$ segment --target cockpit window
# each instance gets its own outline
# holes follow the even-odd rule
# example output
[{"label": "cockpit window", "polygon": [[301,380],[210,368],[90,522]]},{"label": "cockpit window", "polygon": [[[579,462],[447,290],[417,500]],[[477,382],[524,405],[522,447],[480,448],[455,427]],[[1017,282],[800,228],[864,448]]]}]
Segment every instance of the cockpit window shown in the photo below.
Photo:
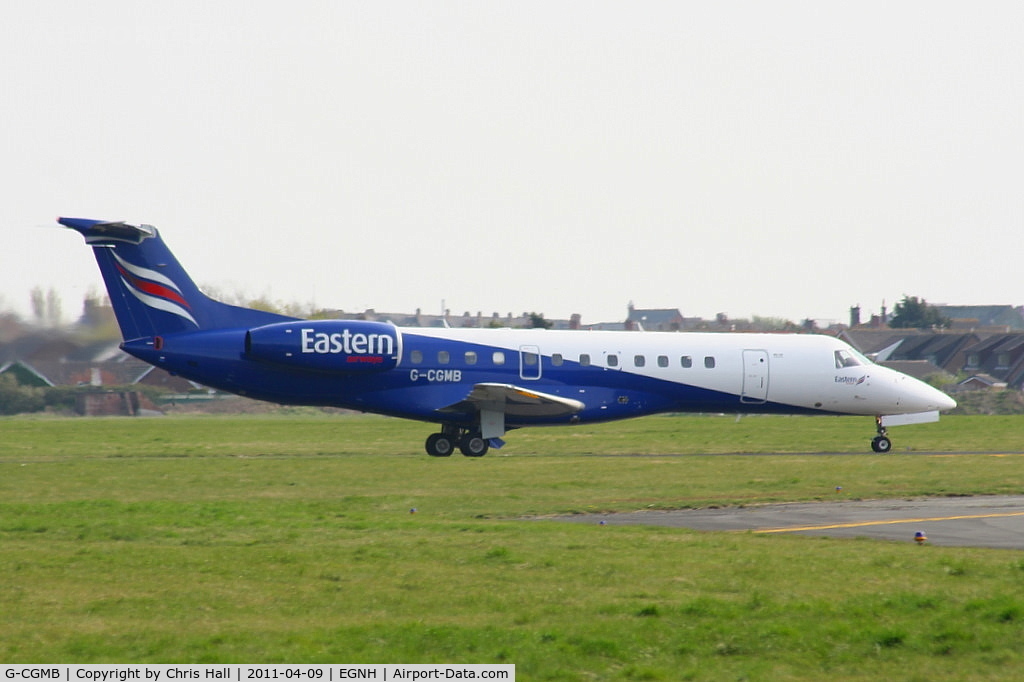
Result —
[{"label": "cockpit window", "polygon": [[837,369],[860,366],[866,363],[862,357],[850,350],[841,349],[835,351],[834,355],[835,359],[835,365]]}]

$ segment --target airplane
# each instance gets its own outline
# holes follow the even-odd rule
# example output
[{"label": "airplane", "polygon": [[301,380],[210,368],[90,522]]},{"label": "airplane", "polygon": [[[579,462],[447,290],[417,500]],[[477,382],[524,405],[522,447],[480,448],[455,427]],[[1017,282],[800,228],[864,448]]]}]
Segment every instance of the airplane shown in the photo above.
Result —
[{"label": "airplane", "polygon": [[597,423],[660,413],[746,413],[874,416],[873,452],[890,452],[889,426],[935,421],[956,402],[926,383],[874,363],[843,341],[826,335],[599,331],[491,328],[410,328],[377,321],[329,319],[309,320],[226,304],[203,295],[152,225],[61,217],[57,222],[80,233],[93,249],[123,338],[121,349],[147,363],[212,388],[279,404],[337,407],[435,423],[440,429],[426,438],[425,451],[433,457],[449,457],[457,448],[467,457],[479,457],[502,445],[507,431],[523,427]]}]

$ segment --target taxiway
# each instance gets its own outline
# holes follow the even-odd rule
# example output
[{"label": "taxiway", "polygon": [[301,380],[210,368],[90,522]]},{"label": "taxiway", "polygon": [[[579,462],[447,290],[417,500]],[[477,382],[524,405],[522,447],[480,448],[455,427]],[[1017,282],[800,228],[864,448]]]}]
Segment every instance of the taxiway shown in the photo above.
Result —
[{"label": "taxiway", "polygon": [[759,534],[799,534],[842,538],[863,537],[913,543],[917,532],[924,533],[927,544],[1012,549],[1024,549],[1024,495],[1018,496],[985,496],[773,504],[753,506],[671,511],[647,511],[614,514],[561,516],[557,520],[581,523],[603,523],[609,525],[644,525],[686,528],[703,531],[749,532]]}]

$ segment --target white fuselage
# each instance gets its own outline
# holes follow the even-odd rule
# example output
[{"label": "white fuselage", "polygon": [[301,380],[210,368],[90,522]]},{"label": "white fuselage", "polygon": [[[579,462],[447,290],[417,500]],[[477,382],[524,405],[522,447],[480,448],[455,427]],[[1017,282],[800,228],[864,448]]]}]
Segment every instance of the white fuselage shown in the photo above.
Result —
[{"label": "white fuselage", "polygon": [[[822,335],[776,334],[575,331],[488,329],[405,329],[403,333],[403,354],[398,370],[409,368],[409,354],[418,339],[430,339],[450,348],[449,358],[464,344],[502,348],[511,362],[518,362],[523,349],[538,353],[541,359],[536,369],[522,367],[516,382],[521,383],[554,379],[571,384],[577,370],[597,369],[735,396],[752,412],[759,405],[790,406],[801,410],[860,415],[890,415],[951,409],[956,403],[939,390],[900,372],[872,363],[839,339]],[[582,391],[591,381],[580,381]]]}]

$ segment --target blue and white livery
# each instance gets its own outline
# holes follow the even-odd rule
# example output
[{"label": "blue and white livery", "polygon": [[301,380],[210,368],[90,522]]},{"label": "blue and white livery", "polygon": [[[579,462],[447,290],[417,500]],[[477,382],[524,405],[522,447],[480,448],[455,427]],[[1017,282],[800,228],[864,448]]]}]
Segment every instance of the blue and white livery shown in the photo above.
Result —
[{"label": "blue and white livery", "polygon": [[467,456],[482,456],[513,428],[600,422],[666,412],[720,412],[875,416],[877,432],[871,446],[877,453],[891,450],[887,426],[938,420],[939,411],[955,408],[955,401],[929,385],[869,361],[843,342],[828,336],[795,334],[749,334],[400,328],[388,323],[341,320],[306,320],[220,303],[202,294],[152,226],[60,217],[59,223],[82,234],[94,251],[120,327],[125,351],[169,372],[224,391],[283,404],[334,406],[436,423],[440,430],[426,438],[426,451],[433,456],[449,456],[457,447]]}]

